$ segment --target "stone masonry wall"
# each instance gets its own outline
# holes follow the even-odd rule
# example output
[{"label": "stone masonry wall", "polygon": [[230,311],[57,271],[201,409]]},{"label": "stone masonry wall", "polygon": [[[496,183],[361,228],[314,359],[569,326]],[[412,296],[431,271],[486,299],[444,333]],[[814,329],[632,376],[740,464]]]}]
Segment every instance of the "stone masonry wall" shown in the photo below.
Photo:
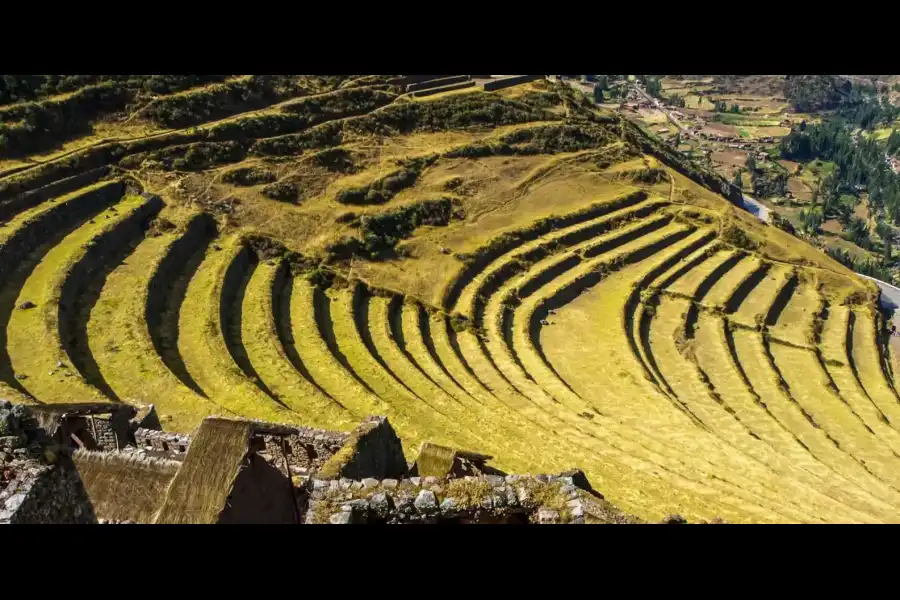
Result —
[{"label": "stone masonry wall", "polygon": [[134,432],[136,447],[136,452],[159,458],[165,458],[177,460],[183,460],[192,439],[187,435],[141,428],[137,428]]},{"label": "stone masonry wall", "polygon": [[43,465],[34,461],[20,470],[18,477],[0,493],[0,523],[19,524],[96,524],[97,519],[90,501],[76,469],[68,457],[62,457],[57,464]]},{"label": "stone masonry wall", "polygon": [[287,451],[287,462],[292,475],[304,476],[318,471],[325,462],[337,453],[346,442],[349,434],[312,428],[300,427],[296,434],[284,436],[266,435],[261,436],[265,447],[258,453],[274,466],[283,470],[285,451]]},{"label": "stone masonry wall", "polygon": [[457,479],[420,478],[353,481],[349,479],[332,480],[312,479],[307,487],[309,502],[304,522],[308,524],[325,523],[337,524],[376,523],[398,524],[407,523],[537,523],[541,524],[564,523],[584,523],[587,513],[593,522],[628,523],[635,522],[600,498],[580,489],[572,476],[505,476],[487,475]]},{"label": "stone masonry wall", "polygon": [[408,467],[403,450],[402,443],[386,417],[370,416],[349,435],[343,447],[323,465],[318,474],[322,479],[337,479],[341,477],[360,480],[367,477],[384,478],[407,476]]}]

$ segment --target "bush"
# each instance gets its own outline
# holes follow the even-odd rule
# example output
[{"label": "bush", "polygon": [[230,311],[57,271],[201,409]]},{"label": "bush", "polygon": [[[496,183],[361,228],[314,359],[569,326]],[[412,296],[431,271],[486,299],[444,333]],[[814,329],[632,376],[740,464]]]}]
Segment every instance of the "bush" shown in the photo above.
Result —
[{"label": "bush", "polygon": [[316,164],[331,171],[341,172],[345,173],[352,172],[355,168],[350,152],[342,148],[331,148],[316,153],[311,158]]},{"label": "bush", "polygon": [[771,210],[769,213],[769,224],[790,234],[795,234],[795,230],[792,224],[785,218],[776,212]]},{"label": "bush", "polygon": [[340,204],[351,204],[362,205],[381,204],[386,202],[399,192],[414,185],[422,170],[436,161],[439,155],[432,155],[400,162],[404,166],[384,177],[364,186],[350,188],[340,191],[335,198]]},{"label": "bush", "polygon": [[488,156],[550,154],[560,152],[573,152],[603,146],[609,143],[611,136],[604,128],[585,123],[584,125],[555,125],[521,129],[501,137],[497,142],[478,142],[444,153],[447,158],[476,158]]},{"label": "bush", "polygon": [[365,215],[359,218],[359,232],[361,239],[354,237],[346,237],[328,247],[330,260],[345,260],[355,256],[371,259],[387,258],[401,240],[410,237],[417,228],[424,226],[446,226],[454,216],[453,203],[448,197],[435,200],[425,201],[409,205],[396,210],[374,215]]},{"label": "bush", "polygon": [[279,136],[267,139],[259,140],[253,144],[251,151],[256,154],[263,155],[284,156],[298,154],[308,149],[321,148],[340,145],[343,140],[343,122],[335,121],[321,124],[304,132]]},{"label": "bush", "polygon": [[265,186],[262,191],[263,195],[271,199],[286,202],[292,202],[296,201],[300,190],[299,184],[293,182],[276,182]]},{"label": "bush", "polygon": [[[171,148],[151,155],[169,168],[192,171],[203,170],[217,165],[238,162],[246,158],[246,146],[238,142],[231,141],[229,142],[200,142],[186,146]],[[183,154],[179,158],[178,154]]]},{"label": "bush", "polygon": [[397,96],[383,91],[363,88],[349,88],[309,98],[302,98],[282,106],[281,110],[287,113],[304,116],[312,123],[317,123],[327,119],[344,117],[367,113],[377,108],[391,103]]},{"label": "bush", "polygon": [[351,130],[362,133],[376,133],[380,134],[407,133],[415,131],[435,131],[464,128],[479,125],[496,126],[542,120],[559,120],[560,117],[524,103],[505,99],[491,94],[469,94],[471,95],[452,96],[431,102],[412,102],[396,103],[378,112],[367,115],[348,124]]},{"label": "bush", "polygon": [[226,75],[5,75],[0,77],[0,105],[17,102],[36,101],[55,95],[75,91],[88,86],[106,83],[154,94],[168,94],[206,83],[222,81]]},{"label": "bush", "polygon": [[103,114],[123,108],[133,96],[130,91],[111,83],[106,83],[82,89],[64,100],[24,104],[0,113],[0,137],[4,140],[0,144],[0,156],[19,156],[47,149],[72,136],[90,131],[90,120]]},{"label": "bush", "polygon": [[[231,82],[213,86],[191,93],[180,94],[153,101],[140,111],[142,117],[161,126],[182,128],[226,117],[241,112],[267,106],[284,99],[316,91],[317,79],[306,76],[275,75],[255,75],[244,80]],[[339,81],[332,82],[334,86],[339,85]]]},{"label": "bush", "polygon": [[252,186],[261,184],[274,182],[277,178],[273,173],[256,167],[242,167],[226,172],[221,179],[224,182],[239,186]]}]

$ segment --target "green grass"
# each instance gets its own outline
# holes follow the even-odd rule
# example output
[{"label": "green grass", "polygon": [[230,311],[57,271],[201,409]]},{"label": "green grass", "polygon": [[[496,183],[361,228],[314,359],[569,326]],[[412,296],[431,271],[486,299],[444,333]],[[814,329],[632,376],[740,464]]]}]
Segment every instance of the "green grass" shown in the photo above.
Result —
[{"label": "green grass", "polygon": [[303,377],[291,363],[279,342],[273,304],[276,283],[281,265],[274,260],[260,263],[248,283],[242,307],[242,338],[249,359],[257,373],[280,401],[297,414],[304,424],[315,427],[345,430],[351,428],[365,416],[352,413],[314,386],[312,382]]},{"label": "green grass", "polygon": [[34,397],[50,402],[66,402],[103,401],[107,399],[98,389],[88,384],[73,367],[71,359],[63,349],[60,337],[59,302],[61,291],[69,271],[86,253],[88,244],[97,236],[116,227],[122,221],[145,205],[146,200],[139,196],[128,196],[66,237],[45,255],[29,276],[19,294],[16,307],[27,301],[35,303],[36,309],[14,311],[7,327],[7,343],[13,370],[20,376],[25,375],[22,384]]},{"label": "green grass", "polygon": [[180,314],[178,349],[191,376],[214,402],[224,410],[246,417],[286,423],[302,423],[302,419],[259,389],[240,369],[228,351],[223,335],[220,317],[220,304],[224,275],[230,264],[245,250],[240,236],[234,235],[210,246],[202,263],[189,284]]},{"label": "green grass", "polygon": [[205,416],[221,411],[219,407],[187,387],[167,368],[154,348],[144,315],[151,277],[180,234],[176,232],[146,238],[138,246],[108,277],[88,322],[88,336],[90,347],[104,378],[120,398],[143,404],[154,404],[164,427],[178,431],[190,430]]}]

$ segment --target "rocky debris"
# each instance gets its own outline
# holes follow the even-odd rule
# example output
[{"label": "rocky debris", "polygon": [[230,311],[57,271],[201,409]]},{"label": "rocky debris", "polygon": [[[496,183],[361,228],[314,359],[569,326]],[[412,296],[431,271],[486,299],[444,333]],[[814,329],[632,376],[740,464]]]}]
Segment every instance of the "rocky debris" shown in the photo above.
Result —
[{"label": "rocky debris", "polygon": [[429,490],[422,490],[418,495],[414,503],[415,507],[421,512],[426,514],[435,512],[438,507],[437,499],[433,491]]},{"label": "rocky debris", "polygon": [[17,307],[21,310],[27,310],[31,309],[36,308],[36,304],[30,301],[25,301]]},{"label": "rocky debris", "polygon": [[372,511],[380,518],[386,518],[392,507],[392,502],[390,497],[385,492],[374,494],[369,502]]},{"label": "rocky debris", "polygon": [[98,524],[115,524],[132,525],[137,523],[131,520],[126,520],[104,519],[98,519]]},{"label": "rocky debris", "polygon": [[353,520],[353,515],[349,512],[345,511],[341,511],[332,515],[329,519],[329,524],[351,524]]},{"label": "rocky debris", "polygon": [[673,514],[665,517],[662,522],[664,524],[688,524],[687,520],[679,514]]},{"label": "rocky debris", "polygon": [[537,510],[537,522],[540,524],[558,524],[560,521],[560,515],[558,511],[543,507]]},{"label": "rocky debris", "polygon": [[443,478],[431,477],[364,481],[311,479],[306,485],[310,501],[305,523],[330,523],[334,514],[349,513],[353,518],[340,517],[340,523],[436,523],[442,520],[458,520],[462,522],[520,522],[524,519],[539,524],[572,523],[632,523],[634,519],[624,515],[596,495],[590,495],[574,484],[578,477],[573,474],[559,476],[497,475],[468,476],[461,478]]},{"label": "rocky debris", "polygon": [[442,515],[447,517],[451,517],[457,514],[458,510],[458,506],[456,501],[452,498],[447,497],[441,503],[439,508]]}]

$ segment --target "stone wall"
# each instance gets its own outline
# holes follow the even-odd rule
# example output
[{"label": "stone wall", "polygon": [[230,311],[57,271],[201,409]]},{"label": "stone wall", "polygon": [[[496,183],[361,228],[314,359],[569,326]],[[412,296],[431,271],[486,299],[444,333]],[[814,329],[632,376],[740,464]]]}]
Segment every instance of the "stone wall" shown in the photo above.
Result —
[{"label": "stone wall", "polygon": [[84,487],[71,459],[64,454],[65,449],[54,442],[39,425],[26,405],[13,405],[7,401],[0,399],[0,523],[19,523],[28,524],[51,523],[97,523],[96,518]]},{"label": "stone wall", "polygon": [[191,439],[188,435],[167,432],[142,428],[138,428],[134,432],[136,451],[153,457],[179,460],[183,459],[189,447]]},{"label": "stone wall", "polygon": [[544,75],[521,75],[505,78],[492,80],[484,83],[482,88],[486,91],[492,91],[544,78]]},{"label": "stone wall", "polygon": [[97,519],[90,501],[78,473],[69,457],[61,457],[57,464],[45,465],[32,461],[20,471],[19,476],[0,493],[0,523],[19,524],[88,524],[97,523]]},{"label": "stone wall", "polygon": [[307,486],[309,501],[304,520],[306,524],[329,523],[334,524],[381,523],[392,524],[415,523],[533,523],[541,524],[566,523],[632,523],[637,521],[623,514],[601,498],[579,488],[574,476],[529,476],[511,475],[505,476],[486,475],[459,479],[439,479],[435,477],[355,481],[348,479],[332,480],[312,479]]},{"label": "stone wall", "polygon": [[342,477],[359,480],[369,477],[381,479],[406,477],[408,467],[404,454],[401,440],[391,426],[386,417],[370,416],[348,436],[346,443],[336,454],[323,464],[317,476],[323,479],[338,479]]},{"label": "stone wall", "polygon": [[349,433],[302,427],[297,429],[297,433],[288,435],[261,435],[262,443],[259,447],[259,454],[274,466],[283,470],[286,456],[291,475],[306,476],[319,470],[323,464],[335,455],[347,441]]}]

